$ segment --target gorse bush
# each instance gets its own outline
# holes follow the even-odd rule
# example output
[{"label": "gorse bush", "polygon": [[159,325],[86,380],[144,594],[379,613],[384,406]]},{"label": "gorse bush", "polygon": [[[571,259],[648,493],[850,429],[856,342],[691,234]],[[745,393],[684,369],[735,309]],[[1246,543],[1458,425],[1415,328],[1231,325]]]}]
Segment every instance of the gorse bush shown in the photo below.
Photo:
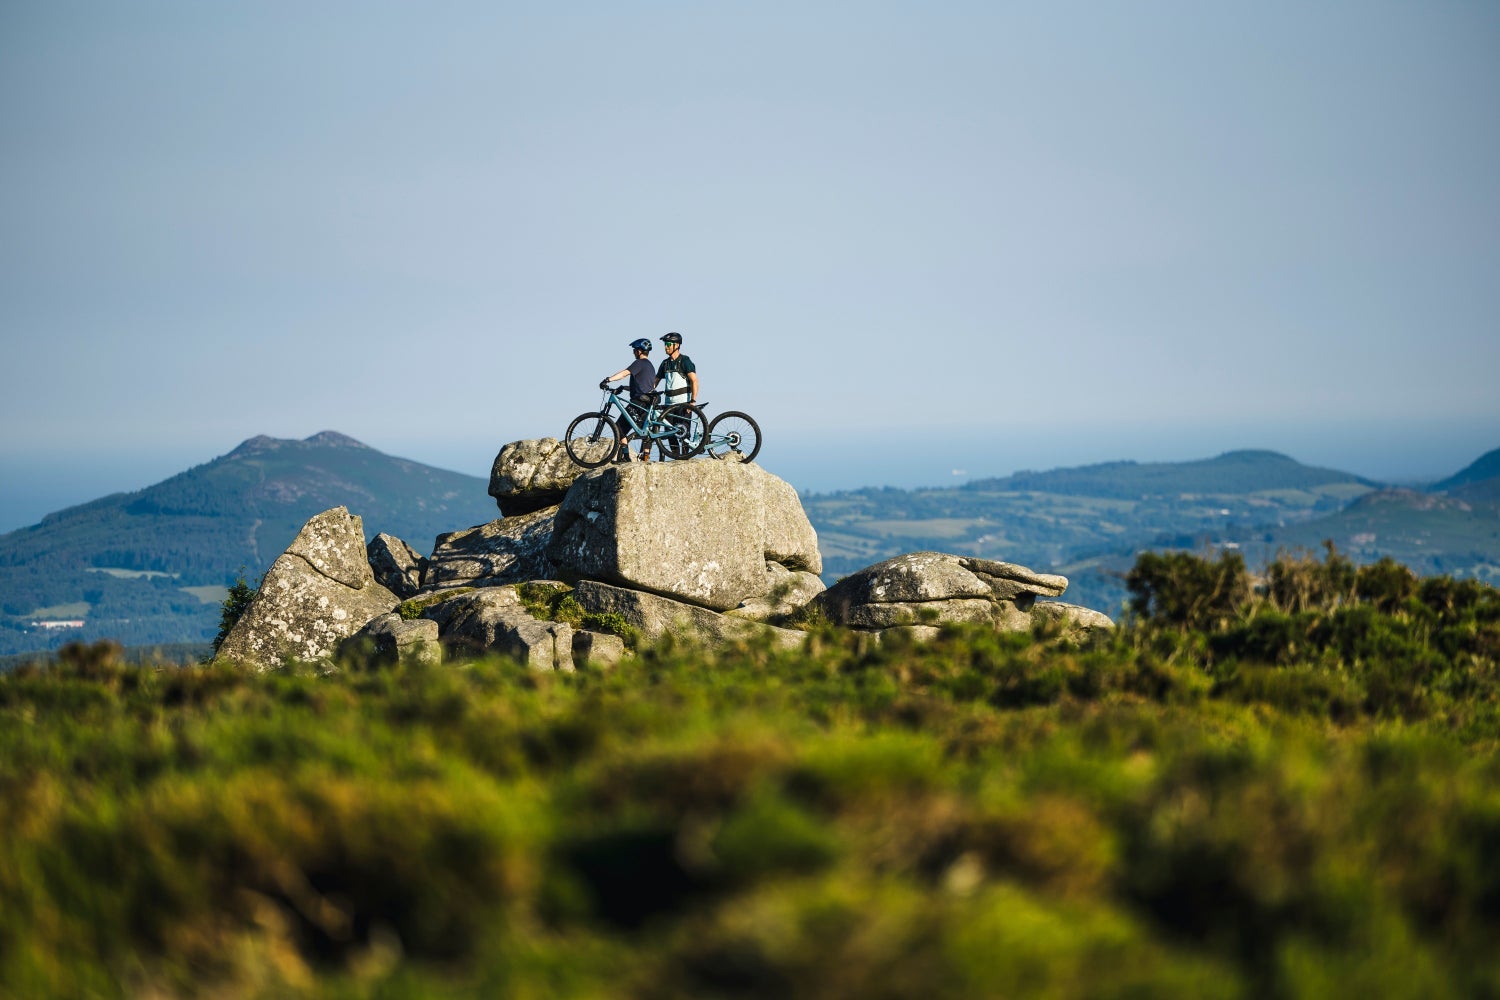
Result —
[{"label": "gorse bush", "polygon": [[1387,717],[1415,718],[1444,713],[1486,718],[1496,710],[1490,693],[1475,703],[1475,694],[1487,689],[1500,657],[1500,591],[1476,581],[1438,577],[1421,580],[1388,559],[1358,568],[1329,545],[1322,561],[1305,554],[1281,557],[1267,567],[1263,583],[1256,587],[1237,553],[1224,553],[1215,562],[1183,553],[1142,555],[1129,579],[1137,622],[1127,633],[1138,647],[1191,649],[1202,670],[1219,682],[1223,693],[1245,698],[1258,691],[1257,699],[1346,719],[1350,712]]},{"label": "gorse bush", "polygon": [[[21,668],[0,681],[0,996],[519,997],[1480,996],[1500,994],[1500,673],[1497,593],[1466,581],[1406,579],[1387,565],[1348,571],[1329,555],[1286,567],[1281,596],[1228,560],[1143,559],[1143,610],[1132,623],[1090,644],[956,627],[921,645],[896,632],[881,641],[811,623],[800,651],[748,644],[714,654],[668,640],[606,672],[539,674],[499,659],[441,668],[250,671],[230,665],[155,670],[125,666],[115,646],[71,646],[54,666]],[[536,592],[524,596],[555,612],[565,595]]]},{"label": "gorse bush", "polygon": [[1185,552],[1142,553],[1126,578],[1130,609],[1149,621],[1186,628],[1202,629],[1220,627],[1238,616],[1252,601],[1251,581],[1242,556],[1236,551],[1223,551],[1214,563]]}]

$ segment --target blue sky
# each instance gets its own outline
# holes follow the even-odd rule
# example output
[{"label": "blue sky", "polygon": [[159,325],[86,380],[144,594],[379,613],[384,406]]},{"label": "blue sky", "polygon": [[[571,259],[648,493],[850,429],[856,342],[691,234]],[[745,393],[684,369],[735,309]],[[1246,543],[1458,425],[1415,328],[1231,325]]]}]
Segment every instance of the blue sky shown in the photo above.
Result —
[{"label": "blue sky", "polygon": [[6,373],[0,400],[0,531],[111,490],[138,488],[261,433],[293,438],[335,428],[385,451],[483,476],[504,441],[561,433],[572,416],[597,404],[596,381],[629,361],[628,340],[681,330],[714,409],[747,409],[765,428],[764,465],[803,488],[932,482],[1113,459],[1193,459],[1240,447],[1265,447],[1379,478],[1444,476],[1500,442],[1500,5],[1488,2],[811,3],[7,3],[0,7],[0,338]]}]

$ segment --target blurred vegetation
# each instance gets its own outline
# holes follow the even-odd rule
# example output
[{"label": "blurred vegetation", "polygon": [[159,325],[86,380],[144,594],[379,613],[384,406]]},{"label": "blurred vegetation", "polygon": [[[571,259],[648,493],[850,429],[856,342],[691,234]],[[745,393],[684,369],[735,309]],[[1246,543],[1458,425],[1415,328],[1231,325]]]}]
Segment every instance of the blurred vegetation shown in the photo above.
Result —
[{"label": "blurred vegetation", "polygon": [[1094,643],[951,628],[926,645],[815,627],[799,652],[749,645],[714,654],[670,639],[606,672],[538,675],[502,659],[436,668],[251,671],[230,666],[128,667],[110,644],[70,646],[56,664],[17,669],[0,684],[0,996],[455,997],[1500,996],[1500,592],[1473,581],[1416,577],[1394,562],[1357,568],[1335,551],[1281,559],[1265,577],[1251,578],[1237,554],[1143,556],[1129,576],[1134,616]]}]

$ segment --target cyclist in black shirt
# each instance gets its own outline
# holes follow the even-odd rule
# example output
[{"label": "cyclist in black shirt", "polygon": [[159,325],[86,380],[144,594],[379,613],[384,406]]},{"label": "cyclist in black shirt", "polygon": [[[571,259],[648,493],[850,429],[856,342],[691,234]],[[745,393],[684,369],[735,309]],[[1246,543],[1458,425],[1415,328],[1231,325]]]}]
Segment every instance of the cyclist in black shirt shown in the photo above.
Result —
[{"label": "cyclist in black shirt", "polygon": [[[601,381],[601,387],[626,377],[630,378],[630,402],[627,406],[632,417],[644,426],[646,410],[651,401],[657,374],[648,357],[652,346],[650,340],[639,338],[629,345],[633,350],[635,359],[629,366]],[[621,451],[615,461],[630,461],[629,442],[632,436],[627,425],[621,428],[623,433]],[[640,461],[650,461],[650,441],[646,439],[640,453]]]}]

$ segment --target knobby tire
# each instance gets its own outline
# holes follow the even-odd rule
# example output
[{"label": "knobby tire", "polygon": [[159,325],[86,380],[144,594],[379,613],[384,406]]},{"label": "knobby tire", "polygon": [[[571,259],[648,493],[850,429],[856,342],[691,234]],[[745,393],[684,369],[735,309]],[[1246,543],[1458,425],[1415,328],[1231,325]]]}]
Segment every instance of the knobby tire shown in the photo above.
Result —
[{"label": "knobby tire", "polygon": [[570,423],[564,439],[565,449],[574,462],[585,468],[598,468],[613,460],[616,456],[621,444],[621,434],[617,424],[610,416],[602,412],[580,414]]},{"label": "knobby tire", "polygon": [[710,457],[721,460],[752,462],[760,450],[761,438],[759,426],[749,415],[739,411],[724,411],[709,424],[705,448]]}]

